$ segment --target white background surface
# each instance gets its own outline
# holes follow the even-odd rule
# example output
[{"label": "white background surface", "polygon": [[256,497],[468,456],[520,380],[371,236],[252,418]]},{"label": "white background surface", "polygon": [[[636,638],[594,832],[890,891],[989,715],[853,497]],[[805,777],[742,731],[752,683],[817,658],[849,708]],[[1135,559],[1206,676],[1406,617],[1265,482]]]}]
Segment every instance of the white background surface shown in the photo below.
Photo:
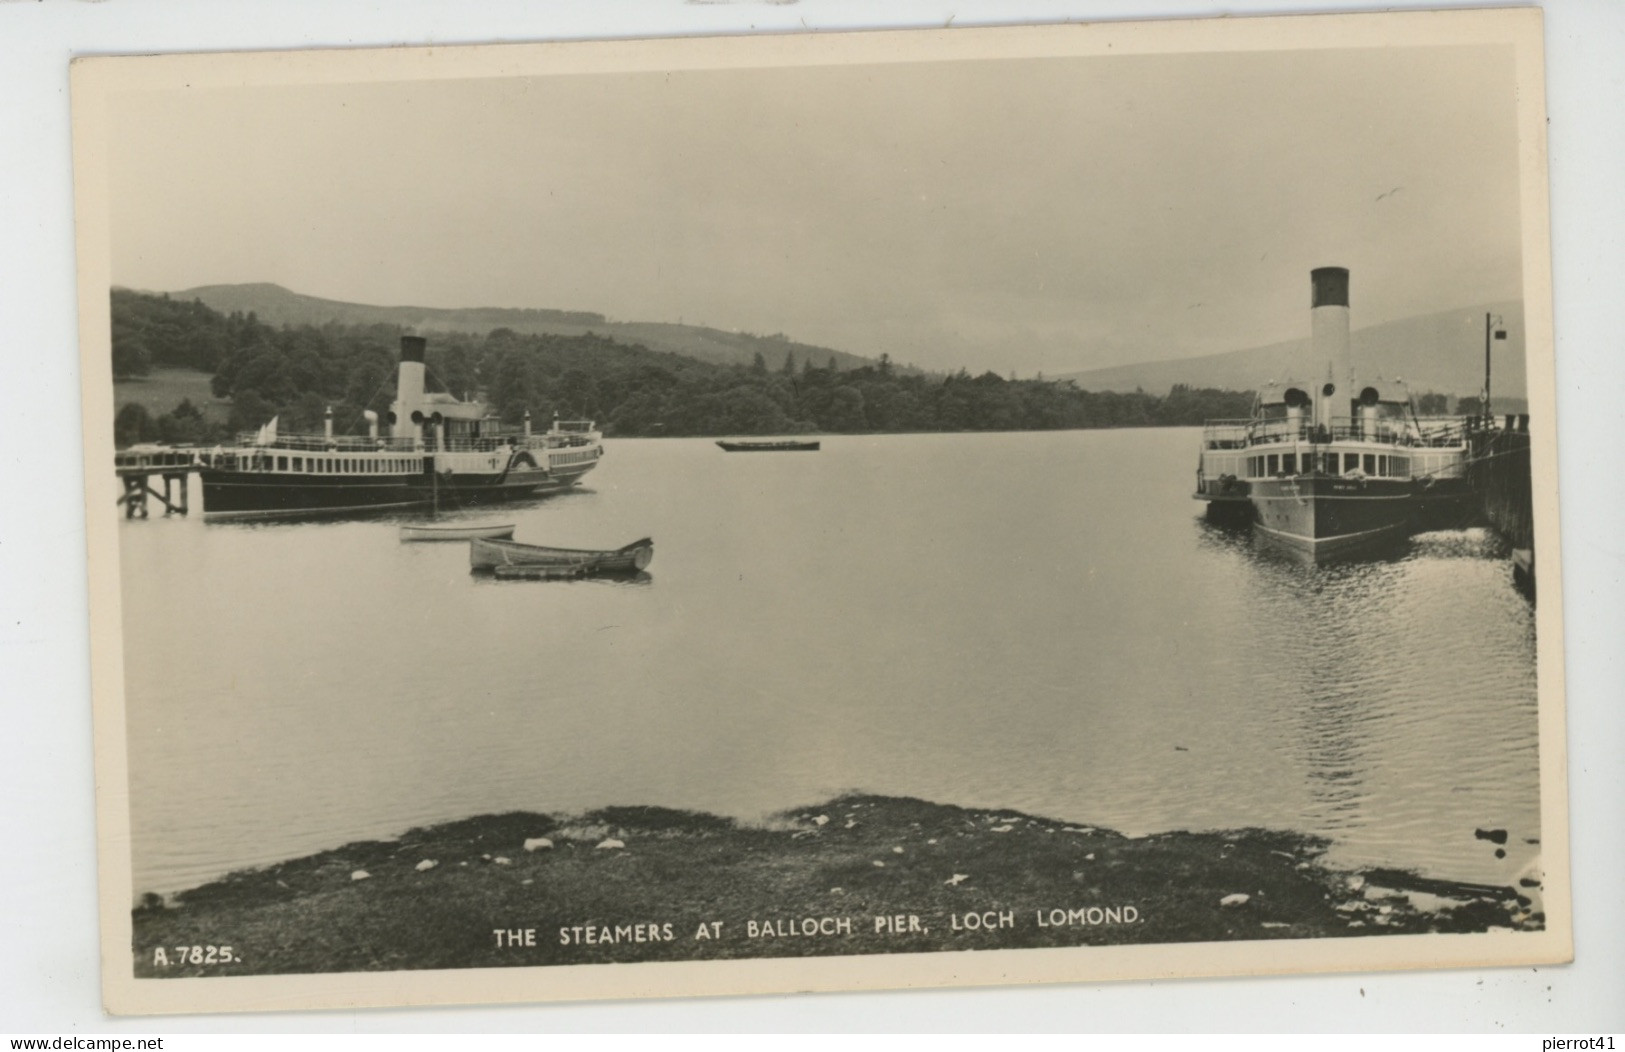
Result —
[{"label": "white background surface", "polygon": [[10,396],[0,422],[0,972],[0,1032],[166,1034],[231,1031],[494,1031],[835,1029],[1168,1031],[1512,1031],[1566,1033],[1625,1030],[1625,788],[1620,771],[1625,761],[1625,536],[1618,466],[1625,346],[1620,334],[1625,124],[1625,6],[1609,0],[1551,0],[1546,7],[1561,472],[1576,964],[1555,968],[654,1002],[139,1020],[109,1019],[100,1010],[95,856],[67,62],[77,54],[414,44],[927,26],[1188,15],[1203,16],[1452,5],[1062,0],[951,3],[947,0],[895,0],[885,6],[828,0],[781,4],[627,0],[618,4],[335,0],[105,0],[101,3],[0,0],[0,356]]}]

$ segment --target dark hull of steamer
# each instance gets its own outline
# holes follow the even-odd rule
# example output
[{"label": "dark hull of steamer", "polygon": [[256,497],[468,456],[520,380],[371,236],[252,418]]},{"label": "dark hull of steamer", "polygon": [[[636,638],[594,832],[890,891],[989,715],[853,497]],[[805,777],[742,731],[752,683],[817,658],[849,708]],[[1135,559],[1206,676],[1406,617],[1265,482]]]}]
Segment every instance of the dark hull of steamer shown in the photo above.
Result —
[{"label": "dark hull of steamer", "polygon": [[1227,476],[1222,479],[1212,480],[1200,479],[1193,497],[1206,502],[1206,517],[1210,523],[1223,528],[1248,527],[1253,521],[1254,515],[1250,497],[1250,483]]},{"label": "dark hull of steamer", "polygon": [[1252,481],[1250,489],[1254,532],[1270,543],[1318,561],[1336,559],[1366,553],[1403,538],[1417,529],[1415,484],[1409,479],[1357,478],[1306,475]]},{"label": "dark hull of steamer", "polygon": [[438,501],[444,506],[471,506],[544,496],[566,490],[576,485],[591,465],[570,472],[550,473],[540,469],[516,469],[508,472],[483,474],[459,472],[442,475],[439,482],[416,480],[421,503]]},{"label": "dark hull of steamer", "polygon": [[1414,522],[1414,531],[1462,529],[1481,522],[1483,518],[1482,507],[1467,478],[1424,479],[1416,482]]},{"label": "dark hull of steamer", "polygon": [[421,474],[391,474],[372,476],[329,476],[204,468],[201,473],[205,518],[264,518],[358,514],[419,506],[430,500],[422,485]]},{"label": "dark hull of steamer", "polygon": [[208,468],[201,471],[205,517],[212,519],[290,518],[353,515],[418,507],[475,506],[550,495],[574,487],[595,462],[589,462],[552,473],[538,467],[523,467],[495,473],[442,472],[437,478],[428,472],[378,475],[321,475]]}]

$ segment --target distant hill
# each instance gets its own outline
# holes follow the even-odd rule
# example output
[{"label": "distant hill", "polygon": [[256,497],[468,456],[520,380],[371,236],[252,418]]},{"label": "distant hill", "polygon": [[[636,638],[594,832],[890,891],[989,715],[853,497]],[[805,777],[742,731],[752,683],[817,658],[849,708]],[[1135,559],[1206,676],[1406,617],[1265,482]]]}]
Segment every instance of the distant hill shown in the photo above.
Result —
[{"label": "distant hill", "polygon": [[[1505,301],[1408,318],[1351,331],[1351,353],[1357,367],[1387,379],[1403,379],[1415,394],[1432,391],[1457,395],[1475,394],[1483,386],[1484,313],[1500,314],[1506,324],[1507,340],[1493,343],[1492,386],[1497,408],[1504,400],[1526,400],[1524,319],[1521,301]],[[1325,365],[1311,363],[1307,333],[1299,339],[1194,358],[1164,360],[1063,374],[1057,379],[1069,379],[1085,390],[1167,392],[1174,384],[1239,390],[1254,389],[1268,379],[1319,379]]]},{"label": "distant hill", "polygon": [[671,352],[718,365],[751,365],[759,352],[770,369],[779,369],[791,353],[798,364],[810,358],[823,367],[833,358],[843,371],[874,363],[871,359],[822,347],[797,343],[781,336],[762,336],[673,323],[645,322],[612,322],[594,312],[486,307],[476,308],[445,308],[365,305],[299,294],[270,282],[203,286],[167,293],[171,298],[189,302],[194,299],[221,313],[253,312],[261,322],[275,326],[322,325],[332,322],[350,325],[386,324],[410,329],[417,333],[462,332],[481,334],[503,327],[519,333],[579,336],[591,332],[630,344],[641,344],[651,350]]}]

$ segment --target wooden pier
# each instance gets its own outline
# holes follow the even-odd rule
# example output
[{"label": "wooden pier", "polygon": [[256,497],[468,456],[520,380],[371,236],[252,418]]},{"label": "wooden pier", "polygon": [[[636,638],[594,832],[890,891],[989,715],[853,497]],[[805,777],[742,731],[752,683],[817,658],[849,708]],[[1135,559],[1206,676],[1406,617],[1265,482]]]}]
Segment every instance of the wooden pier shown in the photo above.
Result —
[{"label": "wooden pier", "polygon": [[[115,456],[115,468],[124,488],[117,502],[125,507],[126,518],[147,518],[149,497],[163,504],[166,514],[188,514],[188,476],[199,468],[194,450],[164,448],[144,449],[136,448],[117,452]],[[154,487],[154,480],[161,480],[162,491]]]},{"label": "wooden pier", "polygon": [[1533,596],[1535,587],[1534,542],[1529,417],[1524,414],[1505,416],[1505,427],[1496,427],[1488,420],[1469,433],[1470,455],[1467,469],[1469,481],[1487,520],[1513,547],[1514,579]]}]

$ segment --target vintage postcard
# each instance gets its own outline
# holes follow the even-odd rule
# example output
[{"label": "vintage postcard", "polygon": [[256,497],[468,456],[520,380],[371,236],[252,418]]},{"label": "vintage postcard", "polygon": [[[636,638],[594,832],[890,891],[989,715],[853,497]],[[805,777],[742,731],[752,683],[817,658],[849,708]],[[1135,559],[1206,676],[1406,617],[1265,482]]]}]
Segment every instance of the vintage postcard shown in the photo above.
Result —
[{"label": "vintage postcard", "polygon": [[1541,14],[1503,10],[318,52],[88,57],[73,65],[105,998],[116,1014],[688,995],[1560,962],[1571,956]]}]

